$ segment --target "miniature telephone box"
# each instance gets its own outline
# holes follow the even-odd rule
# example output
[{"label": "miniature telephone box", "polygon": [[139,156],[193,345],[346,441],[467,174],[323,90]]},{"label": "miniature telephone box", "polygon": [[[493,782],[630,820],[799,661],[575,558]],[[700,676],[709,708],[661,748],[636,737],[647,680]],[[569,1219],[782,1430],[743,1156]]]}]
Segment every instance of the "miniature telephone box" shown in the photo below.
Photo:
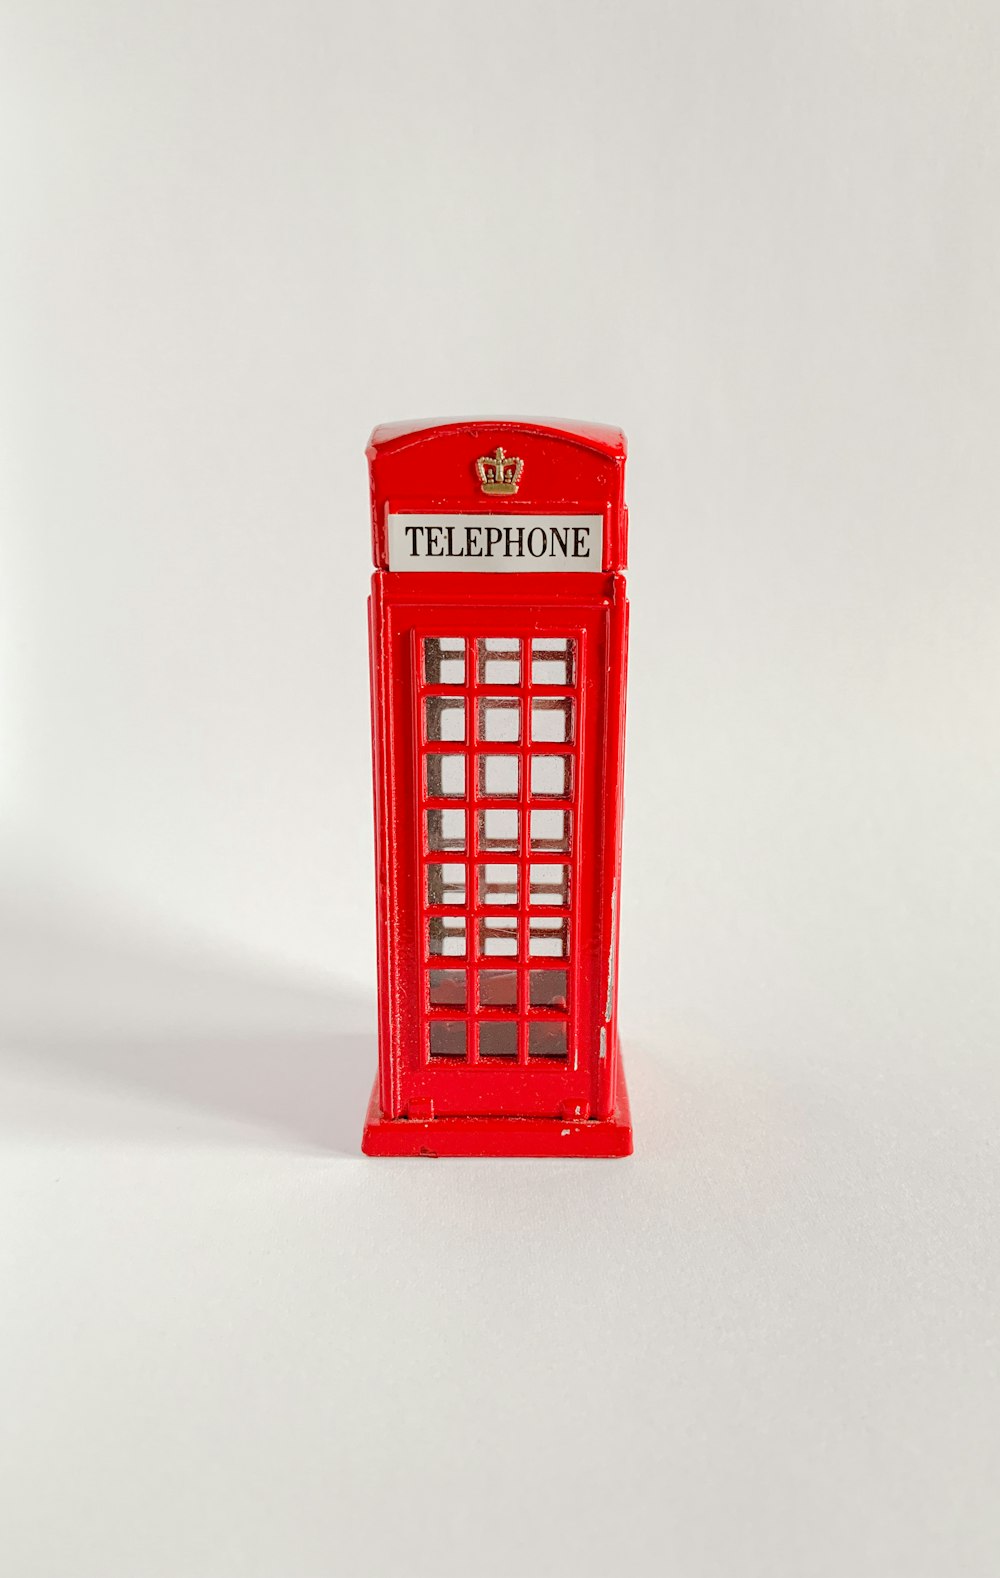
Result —
[{"label": "miniature telephone box", "polygon": [[378,938],[379,1068],[362,1147],[370,1155],[614,1156],[631,1152],[631,1125],[618,1048],[616,990],[626,651],[624,435],[615,428],[573,423],[501,420],[389,425],[376,428],[369,445],[375,571],[370,604]]}]

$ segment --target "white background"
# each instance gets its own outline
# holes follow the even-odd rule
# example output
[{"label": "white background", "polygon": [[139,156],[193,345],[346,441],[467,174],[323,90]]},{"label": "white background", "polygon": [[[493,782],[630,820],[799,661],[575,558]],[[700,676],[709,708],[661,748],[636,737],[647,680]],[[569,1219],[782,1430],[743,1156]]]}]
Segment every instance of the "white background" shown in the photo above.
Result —
[{"label": "white background", "polygon": [[[666,0],[660,4],[129,0],[4,0],[1,9],[0,795],[5,843],[0,962],[0,1565],[15,1578],[492,1578],[670,1574],[672,1578],[987,1578],[998,1565],[998,876],[998,68],[1000,13],[992,0]],[[364,605],[369,562],[365,439],[377,420],[494,411],[620,421],[631,438],[633,644],[622,953],[622,1019],[638,1146],[634,1160],[609,1164],[364,1162],[357,1147],[375,1056],[369,741]]]}]

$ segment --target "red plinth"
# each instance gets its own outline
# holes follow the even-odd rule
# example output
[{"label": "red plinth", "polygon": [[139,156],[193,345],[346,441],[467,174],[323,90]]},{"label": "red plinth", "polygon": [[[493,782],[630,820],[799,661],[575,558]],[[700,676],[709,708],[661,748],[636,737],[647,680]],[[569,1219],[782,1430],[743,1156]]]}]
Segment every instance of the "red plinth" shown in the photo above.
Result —
[{"label": "red plinth", "polygon": [[630,1111],[623,1071],[619,1065],[616,1109],[610,1119],[579,1121],[544,1118],[498,1117],[442,1117],[424,1120],[384,1119],[379,1106],[377,1083],[371,1094],[361,1150],[369,1156],[447,1157],[559,1157],[610,1158],[630,1155],[633,1149]]}]

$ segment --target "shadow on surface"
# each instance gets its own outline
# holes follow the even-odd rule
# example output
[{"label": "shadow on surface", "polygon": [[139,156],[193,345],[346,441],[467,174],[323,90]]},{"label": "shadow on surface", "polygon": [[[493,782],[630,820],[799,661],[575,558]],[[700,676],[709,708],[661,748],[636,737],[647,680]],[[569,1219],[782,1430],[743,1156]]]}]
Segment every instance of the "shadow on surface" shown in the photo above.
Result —
[{"label": "shadow on surface", "polygon": [[339,982],[299,980],[263,963],[214,952],[211,945],[185,944],[82,906],[24,895],[6,899],[0,911],[0,1078],[4,1086],[0,1125],[9,1132],[42,1129],[135,1139],[238,1136],[241,1129],[281,1135],[290,1145],[327,1154],[359,1155],[364,1116],[377,1061],[374,1000]]}]

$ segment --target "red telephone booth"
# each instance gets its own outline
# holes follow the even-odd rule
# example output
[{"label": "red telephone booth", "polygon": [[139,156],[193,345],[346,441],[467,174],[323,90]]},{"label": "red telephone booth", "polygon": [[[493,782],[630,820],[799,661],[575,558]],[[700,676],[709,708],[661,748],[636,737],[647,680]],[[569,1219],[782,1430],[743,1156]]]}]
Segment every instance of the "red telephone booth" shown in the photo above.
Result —
[{"label": "red telephone booth", "polygon": [[616,985],[626,647],[624,437],[618,429],[586,424],[503,420],[391,425],[375,429],[369,449],[375,569],[370,606],[378,929],[379,1068],[362,1147],[372,1155],[619,1155],[631,1152],[631,1125],[618,1051]]}]

